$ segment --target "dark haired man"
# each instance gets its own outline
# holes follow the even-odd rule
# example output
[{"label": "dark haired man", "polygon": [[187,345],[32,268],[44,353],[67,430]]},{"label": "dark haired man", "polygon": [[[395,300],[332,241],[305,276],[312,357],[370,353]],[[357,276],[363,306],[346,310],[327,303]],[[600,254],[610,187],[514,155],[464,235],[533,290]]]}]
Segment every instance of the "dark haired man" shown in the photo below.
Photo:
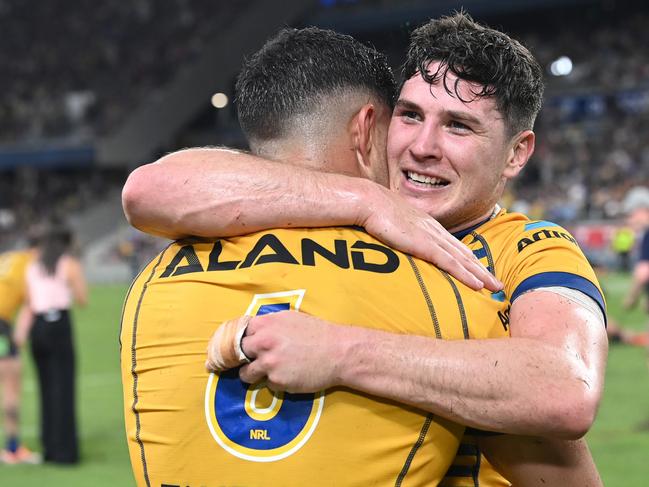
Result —
[{"label": "dark haired man", "polygon": [[[132,465],[138,485],[321,485],[438,485],[453,460],[464,427],[416,408],[340,387],[304,394],[273,393],[261,383],[243,384],[236,370],[208,376],[204,369],[205,346],[216,324],[241,314],[260,315],[284,309],[298,309],[331,320],[414,335],[451,339],[507,337],[497,314],[506,312],[506,303],[493,299],[488,291],[474,292],[434,267],[388,248],[357,228],[271,230],[230,239],[176,242],[167,248],[136,279],[126,300],[120,336],[126,424]],[[313,166],[345,171],[360,181],[368,177],[387,184],[385,144],[395,85],[385,57],[348,36],[317,29],[283,30],[245,63],[236,86],[241,99],[242,121],[255,151],[283,161],[308,159]],[[294,95],[290,100],[280,96],[287,82]],[[229,330],[240,340],[242,328]]]},{"label": "dark haired man", "polygon": [[[414,33],[408,61],[416,68],[408,74],[392,118],[388,142],[391,185],[410,202],[438,218],[483,257],[505,284],[504,298],[511,302],[511,309],[501,317],[511,330],[512,340],[447,342],[381,333],[363,329],[328,325],[309,318],[309,327],[301,326],[300,315],[287,313],[251,319],[242,349],[256,360],[241,369],[241,376],[250,382],[266,376],[276,387],[293,391],[315,390],[333,385],[343,385],[409,403],[479,428],[510,433],[570,438],[582,436],[592,422],[601,394],[606,350],[601,295],[589,266],[567,232],[547,222],[533,222],[499,210],[496,204],[507,181],[519,173],[534,149],[534,133],[530,130],[541,100],[540,70],[527,50],[505,35],[474,23],[466,15],[458,15],[431,23]],[[384,192],[368,183],[353,184],[341,176],[313,174],[292,180],[288,170],[278,177],[273,166],[243,154],[197,150],[168,155],[164,163],[143,168],[129,182],[137,187],[147,178],[154,184],[199,167],[203,181],[191,180],[188,185],[202,194],[201,202],[189,202],[184,190],[152,200],[158,209],[135,208],[130,187],[124,200],[135,223],[151,228],[171,222],[171,233],[219,233],[242,230],[236,216],[250,218],[256,227],[297,224],[361,224],[378,214],[391,224],[383,227],[394,245],[417,247],[412,221],[398,216],[407,207],[386,205]],[[184,216],[209,207],[201,218],[171,219],[158,211],[182,200]],[[238,184],[246,180],[247,201],[235,196],[234,173]],[[303,197],[310,202],[309,191],[316,191],[316,205],[297,206]],[[359,197],[371,208],[358,207]],[[529,91],[517,92],[519,82]],[[258,187],[268,188],[262,192],[249,190]],[[217,212],[222,219],[209,221]],[[210,172],[214,160],[221,163]]]}]

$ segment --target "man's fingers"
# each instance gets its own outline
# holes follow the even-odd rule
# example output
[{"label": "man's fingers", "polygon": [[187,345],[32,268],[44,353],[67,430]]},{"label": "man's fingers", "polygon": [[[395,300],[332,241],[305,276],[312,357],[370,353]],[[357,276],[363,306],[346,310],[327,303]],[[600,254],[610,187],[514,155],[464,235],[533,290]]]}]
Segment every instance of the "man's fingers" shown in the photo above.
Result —
[{"label": "man's fingers", "polygon": [[242,381],[250,384],[254,384],[263,380],[266,378],[265,370],[263,370],[259,362],[254,361],[250,363],[243,366],[239,369],[239,376]]},{"label": "man's fingers", "polygon": [[251,335],[247,334],[242,338],[241,343],[241,349],[245,356],[252,361],[257,358],[258,352],[255,346],[255,342]]},{"label": "man's fingers", "polygon": [[467,266],[470,272],[472,272],[484,285],[484,287],[493,292],[499,291],[503,288],[503,284],[492,274],[489,271],[486,267],[479,262],[473,261],[467,263]]},{"label": "man's fingers", "polygon": [[491,291],[495,292],[501,290],[503,287],[502,283],[494,276],[487,269],[477,258],[469,248],[451,236],[452,241],[445,241],[449,248],[438,247],[442,250],[446,250],[448,254],[448,260],[443,258],[447,256],[442,256],[436,264],[457,279],[474,290],[479,290],[484,287]]}]

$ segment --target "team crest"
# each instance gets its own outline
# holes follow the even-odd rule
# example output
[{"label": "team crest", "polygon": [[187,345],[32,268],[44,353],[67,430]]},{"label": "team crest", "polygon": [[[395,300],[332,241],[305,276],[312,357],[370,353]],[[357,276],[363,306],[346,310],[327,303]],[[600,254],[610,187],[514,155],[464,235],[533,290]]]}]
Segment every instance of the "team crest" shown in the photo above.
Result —
[{"label": "team crest", "polygon": [[[317,426],[324,404],[324,392],[305,394],[273,393],[262,383],[250,385],[240,381],[237,368],[220,374],[210,374],[206,388],[205,401],[205,412],[208,425],[212,435],[219,445],[231,454],[242,459],[259,462],[269,462],[283,459],[298,451],[309,439]],[[255,295],[246,313],[248,315],[261,315],[291,309],[298,310],[306,290],[295,290],[284,292]]]}]

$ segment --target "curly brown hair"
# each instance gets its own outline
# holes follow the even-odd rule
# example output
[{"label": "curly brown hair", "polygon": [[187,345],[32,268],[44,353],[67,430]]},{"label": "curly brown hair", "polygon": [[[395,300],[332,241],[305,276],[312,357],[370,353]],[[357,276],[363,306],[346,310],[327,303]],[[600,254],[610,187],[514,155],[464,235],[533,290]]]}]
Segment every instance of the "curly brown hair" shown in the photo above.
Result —
[{"label": "curly brown hair", "polygon": [[[530,51],[517,41],[504,33],[475,22],[468,13],[460,12],[453,15],[432,20],[412,32],[406,60],[402,68],[403,83],[419,72],[427,83],[433,84],[441,80],[447,92],[466,103],[481,97],[494,97],[498,109],[504,117],[509,134],[513,135],[523,130],[532,129],[537,115],[541,107],[544,88],[542,78],[542,69]],[[474,98],[468,100],[462,98],[458,90],[459,80],[479,83],[483,88],[473,92]],[[458,77],[453,85],[449,87],[447,75],[449,71]],[[428,70],[429,64],[439,61],[438,68],[433,72]]]}]

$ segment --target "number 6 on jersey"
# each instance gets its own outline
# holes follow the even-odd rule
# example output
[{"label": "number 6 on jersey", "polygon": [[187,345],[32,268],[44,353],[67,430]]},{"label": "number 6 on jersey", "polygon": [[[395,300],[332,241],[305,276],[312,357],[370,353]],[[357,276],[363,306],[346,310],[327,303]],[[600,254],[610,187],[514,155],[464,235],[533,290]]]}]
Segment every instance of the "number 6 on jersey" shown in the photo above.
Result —
[{"label": "number 6 on jersey", "polygon": [[[268,462],[280,460],[291,455],[301,448],[309,439],[317,426],[324,403],[324,392],[309,394],[274,393],[267,388],[263,382],[251,385],[240,381],[237,368],[219,374],[211,373],[206,387],[205,404],[206,419],[212,435],[219,445],[231,454],[242,459],[258,462]],[[246,313],[251,316],[260,315],[286,310],[299,310],[305,291],[302,289],[282,292],[255,295]]]}]

